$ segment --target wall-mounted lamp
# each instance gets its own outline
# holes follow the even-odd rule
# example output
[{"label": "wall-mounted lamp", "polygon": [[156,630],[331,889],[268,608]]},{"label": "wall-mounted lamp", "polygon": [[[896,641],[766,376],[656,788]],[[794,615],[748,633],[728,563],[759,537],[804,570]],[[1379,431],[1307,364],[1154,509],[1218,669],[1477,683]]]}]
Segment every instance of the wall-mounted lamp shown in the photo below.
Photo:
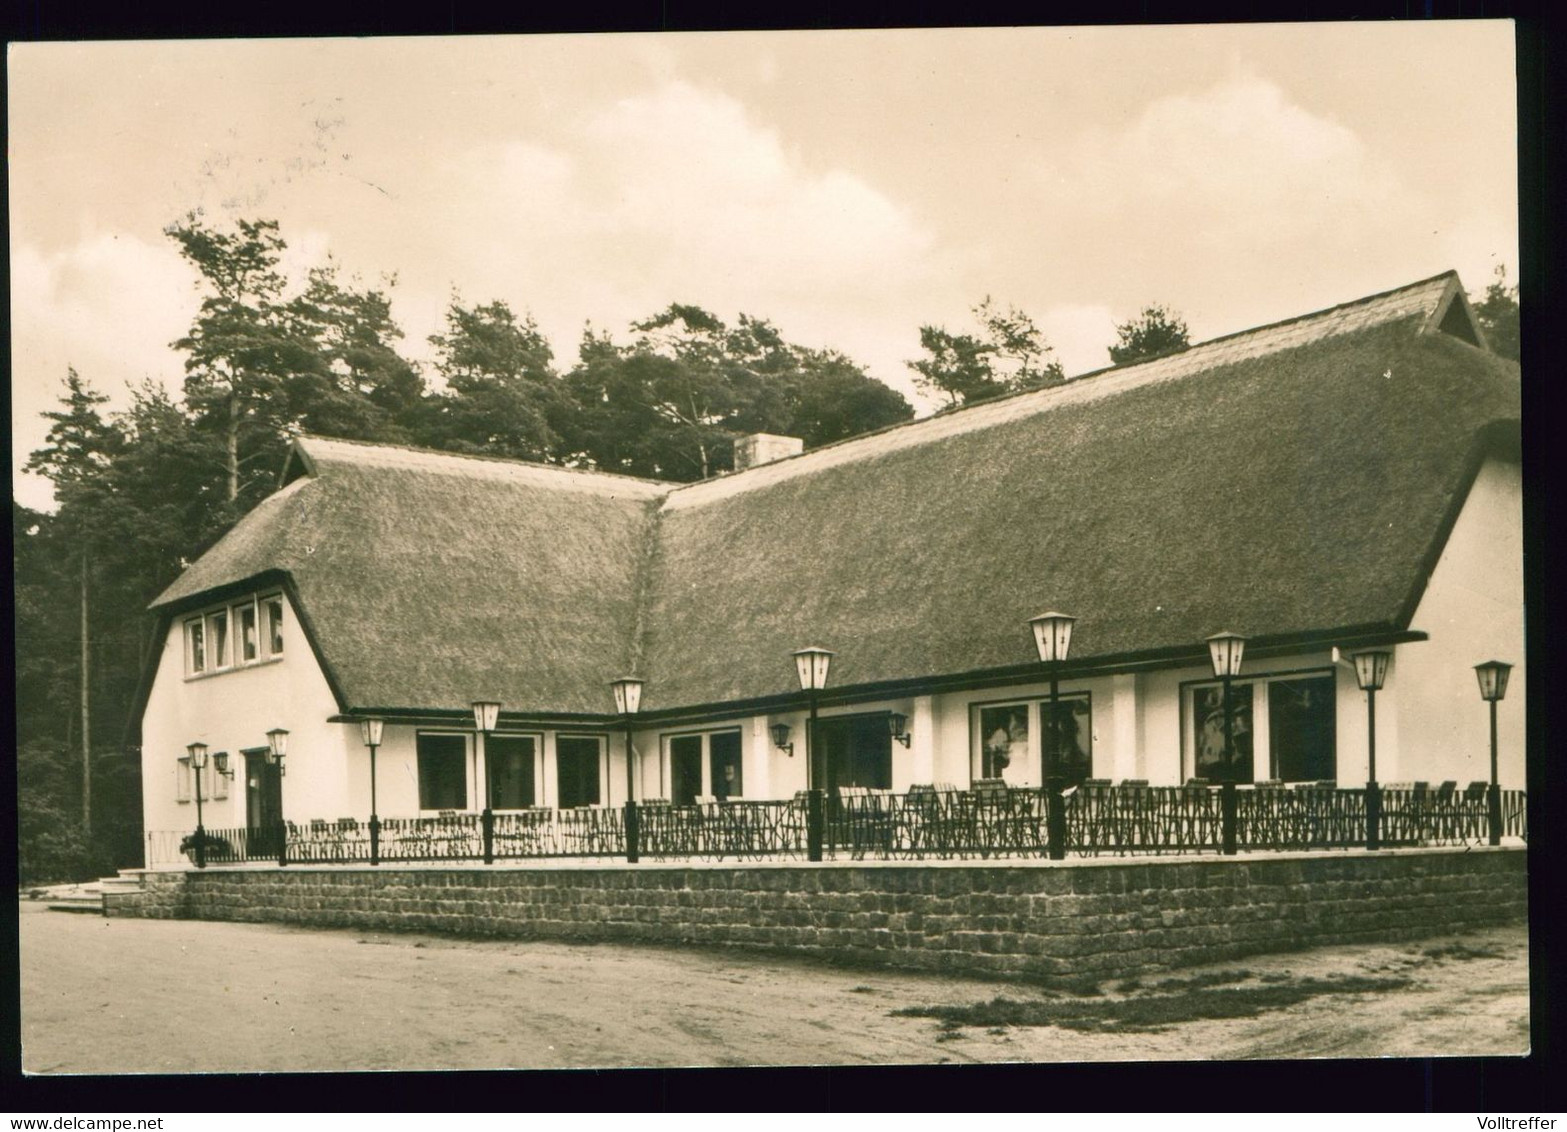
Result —
[{"label": "wall-mounted lamp", "polygon": [[232,780],[234,776],[234,771],[229,764],[229,754],[225,751],[212,752],[211,758],[216,772]]},{"label": "wall-mounted lamp", "polygon": [[902,744],[907,748],[911,746],[911,736],[907,729],[907,717],[901,713],[891,712],[888,717],[889,734],[891,739]]},{"label": "wall-mounted lamp", "polygon": [[267,755],[268,762],[278,766],[280,776],[286,775],[286,767],[285,762],[287,751],[287,742],[289,733],[286,729],[276,728],[268,732],[269,747]]},{"label": "wall-mounted lamp", "polygon": [[791,758],[794,753],[794,746],[790,741],[791,727],[785,723],[774,723],[770,728],[772,738],[775,748],[786,751]]}]

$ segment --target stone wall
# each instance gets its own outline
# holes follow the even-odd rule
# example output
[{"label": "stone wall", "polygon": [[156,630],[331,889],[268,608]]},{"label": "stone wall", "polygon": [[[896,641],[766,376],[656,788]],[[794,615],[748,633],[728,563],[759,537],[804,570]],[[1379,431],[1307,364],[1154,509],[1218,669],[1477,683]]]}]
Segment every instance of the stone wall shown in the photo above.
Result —
[{"label": "stone wall", "polygon": [[1267,952],[1339,943],[1409,939],[1526,916],[1525,850],[1473,848],[1191,859],[986,863],[880,863],[590,866],[574,863],[553,867],[255,867],[147,874],[144,892],[117,898],[108,915],[280,922],[323,927],[441,932],[503,937],[733,946],[906,968],[1027,977],[1063,985]]}]

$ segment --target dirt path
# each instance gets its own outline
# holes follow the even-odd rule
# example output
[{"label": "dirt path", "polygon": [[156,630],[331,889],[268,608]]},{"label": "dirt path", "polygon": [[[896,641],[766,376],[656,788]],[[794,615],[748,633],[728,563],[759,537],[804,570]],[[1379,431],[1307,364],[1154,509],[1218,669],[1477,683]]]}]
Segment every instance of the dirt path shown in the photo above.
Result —
[{"label": "dirt path", "polygon": [[[1528,1046],[1527,938],[1523,926],[1416,944],[1329,949],[1244,960],[1222,966],[1268,980],[1355,974],[1407,977],[1408,987],[1387,993],[1326,995],[1253,1018],[1185,1022],[1155,1033],[1088,1033],[1047,1026],[956,1026],[891,1012],[909,1006],[1045,997],[1027,987],[944,977],[825,968],[808,963],[709,950],[451,939],[433,936],[309,930],[277,925],[128,920],[50,913],[23,901],[20,911],[23,1065],[29,1073],[57,1073],[842,1064],[992,1061],[1074,1061],[1526,1053]],[[1220,968],[1176,972],[1181,978]]]}]

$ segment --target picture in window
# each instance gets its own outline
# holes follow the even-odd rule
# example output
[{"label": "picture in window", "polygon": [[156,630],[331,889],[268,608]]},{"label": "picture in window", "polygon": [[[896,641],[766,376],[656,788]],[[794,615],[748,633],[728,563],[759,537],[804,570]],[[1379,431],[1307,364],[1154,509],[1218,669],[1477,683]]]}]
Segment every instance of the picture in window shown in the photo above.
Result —
[{"label": "picture in window", "polygon": [[[1077,784],[1092,776],[1091,753],[1091,724],[1090,703],[1086,697],[1076,696],[1057,700],[1054,733],[1058,773],[1066,786]],[[1047,700],[1040,703],[1042,721],[1050,717],[1051,703]],[[1052,733],[1048,727],[1045,731],[1046,738]]]},{"label": "picture in window", "polygon": [[980,708],[981,762],[980,778],[991,779],[1005,778],[1009,768],[1013,768],[1013,777],[1027,774],[1028,738],[1028,711],[1026,703]]},{"label": "picture in window", "polygon": [[[1218,783],[1231,780],[1225,764],[1225,725],[1222,686],[1194,688],[1192,699],[1196,776]],[[1234,748],[1234,782],[1252,782],[1253,776],[1252,684],[1234,685],[1231,691],[1231,724]]]}]

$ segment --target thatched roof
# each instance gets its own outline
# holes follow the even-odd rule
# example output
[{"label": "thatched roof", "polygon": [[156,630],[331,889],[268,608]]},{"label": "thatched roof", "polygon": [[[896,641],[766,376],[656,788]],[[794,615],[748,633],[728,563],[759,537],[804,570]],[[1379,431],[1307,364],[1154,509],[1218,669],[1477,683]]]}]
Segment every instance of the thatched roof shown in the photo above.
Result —
[{"label": "thatched roof", "polygon": [[509,706],[536,705],[560,712],[602,713],[606,681],[627,665],[636,626],[637,571],[652,512],[668,486],[622,477],[575,472],[516,462],[448,455],[314,438],[299,439],[294,459],[307,471],[250,513],[157,599],[157,605],[183,604],[268,569],[288,571],[319,648],[349,707],[461,708],[476,699],[494,698]]},{"label": "thatched roof", "polygon": [[647,680],[645,711],[787,696],[797,690],[788,650],[810,643],[837,649],[831,684],[840,688],[1018,669],[1034,657],[1025,618],[1050,606],[1079,617],[1072,656],[1084,662],[1191,648],[1222,627],[1266,641],[1345,631],[1403,629],[1473,470],[1477,439],[1488,426],[1519,419],[1518,368],[1482,350],[1456,277],[1449,274],[1338,308],[1217,340],[1172,356],[894,428],[733,475],[684,487],[334,441],[300,440],[301,477],[249,516],[157,602],[170,607],[267,569],[289,570],[348,707],[458,708],[485,694],[520,712],[608,712],[607,680],[629,667]]}]

